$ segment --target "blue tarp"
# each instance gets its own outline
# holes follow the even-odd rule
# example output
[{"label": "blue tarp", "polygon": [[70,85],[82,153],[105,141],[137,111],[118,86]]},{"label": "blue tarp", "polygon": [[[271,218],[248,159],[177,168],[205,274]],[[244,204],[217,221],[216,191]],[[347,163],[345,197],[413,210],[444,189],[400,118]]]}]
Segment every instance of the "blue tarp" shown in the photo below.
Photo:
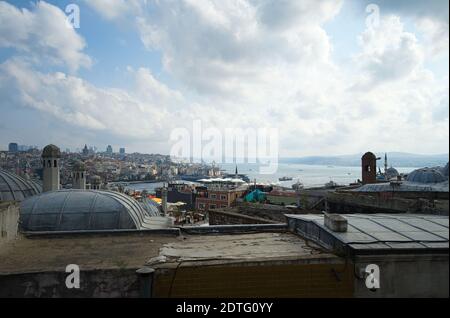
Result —
[{"label": "blue tarp", "polygon": [[248,202],[262,202],[266,200],[266,194],[263,192],[257,189],[256,189],[245,196],[245,201]]}]

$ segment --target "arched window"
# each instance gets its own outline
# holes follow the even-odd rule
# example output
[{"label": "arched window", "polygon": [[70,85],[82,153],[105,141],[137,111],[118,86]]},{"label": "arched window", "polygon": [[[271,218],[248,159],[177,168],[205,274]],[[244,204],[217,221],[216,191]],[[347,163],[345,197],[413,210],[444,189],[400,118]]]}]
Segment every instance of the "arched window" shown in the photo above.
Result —
[{"label": "arched window", "polygon": [[57,167],[57,160],[54,160],[54,167]]},{"label": "arched window", "polygon": [[48,168],[51,168],[51,160],[48,160],[47,165]]},{"label": "arched window", "polygon": [[84,178],[84,173],[82,171],[81,176],[81,178]]}]

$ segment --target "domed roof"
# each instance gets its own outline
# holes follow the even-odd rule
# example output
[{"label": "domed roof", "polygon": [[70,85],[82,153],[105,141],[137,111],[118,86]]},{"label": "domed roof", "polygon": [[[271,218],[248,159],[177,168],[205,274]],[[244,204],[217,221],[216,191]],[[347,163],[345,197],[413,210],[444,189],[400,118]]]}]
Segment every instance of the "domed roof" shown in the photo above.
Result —
[{"label": "domed roof", "polygon": [[29,198],[21,203],[20,214],[20,225],[22,230],[27,231],[87,231],[110,230],[133,229],[143,229],[145,220],[148,214],[138,202],[132,198],[120,193],[106,191],[84,190],[61,190],[59,191],[47,192],[40,195]]},{"label": "domed roof", "polygon": [[73,171],[86,171],[86,167],[84,163],[82,161],[78,160],[76,161],[75,161],[72,167]]},{"label": "domed roof", "polygon": [[423,168],[415,170],[409,174],[406,180],[409,182],[424,183],[438,183],[443,182],[447,180],[441,172],[436,169],[430,168]]},{"label": "domed roof", "polygon": [[61,157],[61,153],[59,148],[56,146],[51,144],[49,145],[48,145],[43,149],[42,156],[44,158],[59,158]]},{"label": "domed roof", "polygon": [[399,176],[399,173],[395,168],[391,167],[386,170],[386,177],[388,180],[393,178],[397,178],[395,177]]},{"label": "domed roof", "polygon": [[376,159],[375,153],[374,155],[372,152],[369,152],[365,153],[362,157],[362,159],[373,159],[377,160]]},{"label": "domed roof", "polygon": [[21,201],[30,196],[36,195],[42,192],[42,187],[33,181],[27,180],[15,174],[9,172],[5,170],[0,169],[0,201]]}]

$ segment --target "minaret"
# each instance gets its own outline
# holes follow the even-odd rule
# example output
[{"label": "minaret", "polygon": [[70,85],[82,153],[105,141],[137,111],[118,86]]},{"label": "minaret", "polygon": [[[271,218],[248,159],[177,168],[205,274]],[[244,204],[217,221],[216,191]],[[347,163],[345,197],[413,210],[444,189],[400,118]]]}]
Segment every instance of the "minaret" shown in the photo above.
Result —
[{"label": "minaret", "polygon": [[42,156],[43,172],[43,192],[56,191],[60,190],[60,182],[59,159],[61,158],[61,154],[60,150],[57,146],[53,145],[47,145],[43,150]]},{"label": "minaret", "polygon": [[162,189],[162,206],[161,204],[163,214],[166,215],[168,211],[167,212],[168,208],[168,190],[165,184],[164,185]]},{"label": "minaret", "polygon": [[92,176],[91,181],[91,188],[89,189],[96,190],[100,190],[101,186],[101,181],[102,183],[101,177],[94,175],[96,176]]},{"label": "minaret", "polygon": [[386,177],[387,175],[388,164],[387,159],[387,153],[385,153],[384,168],[384,173]]},{"label": "minaret", "polygon": [[86,168],[83,162],[79,161],[77,161],[73,166],[73,189],[78,189],[85,190],[86,188]]},{"label": "minaret", "polygon": [[377,174],[376,167],[377,157],[372,153],[370,152],[366,152],[361,159],[362,163],[362,183],[365,184],[371,184],[376,183],[376,172]]},{"label": "minaret", "polygon": [[237,180],[238,176],[238,168],[236,164],[235,173],[235,177]]}]

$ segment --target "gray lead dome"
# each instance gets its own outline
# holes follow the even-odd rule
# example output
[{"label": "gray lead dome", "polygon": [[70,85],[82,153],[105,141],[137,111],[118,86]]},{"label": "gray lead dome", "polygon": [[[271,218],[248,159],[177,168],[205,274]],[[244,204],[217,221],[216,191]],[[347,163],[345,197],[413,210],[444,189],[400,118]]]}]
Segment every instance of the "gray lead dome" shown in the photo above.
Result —
[{"label": "gray lead dome", "polygon": [[119,193],[107,191],[81,190],[61,190],[59,191],[49,192],[29,198],[21,203],[20,222],[20,226],[23,231],[88,231],[111,230],[136,229],[142,229],[144,221],[148,215],[138,202],[127,196]]},{"label": "gray lead dome", "polygon": [[445,176],[439,171],[435,169],[431,168],[421,168],[423,169],[419,169],[415,170],[408,175],[407,180],[408,182],[423,183],[427,184],[432,183],[439,183],[444,182],[447,180]]},{"label": "gray lead dome", "polygon": [[22,201],[28,197],[36,195],[42,192],[41,186],[36,183],[32,181],[27,180],[15,174],[9,172],[5,170],[0,169],[0,201]]}]

